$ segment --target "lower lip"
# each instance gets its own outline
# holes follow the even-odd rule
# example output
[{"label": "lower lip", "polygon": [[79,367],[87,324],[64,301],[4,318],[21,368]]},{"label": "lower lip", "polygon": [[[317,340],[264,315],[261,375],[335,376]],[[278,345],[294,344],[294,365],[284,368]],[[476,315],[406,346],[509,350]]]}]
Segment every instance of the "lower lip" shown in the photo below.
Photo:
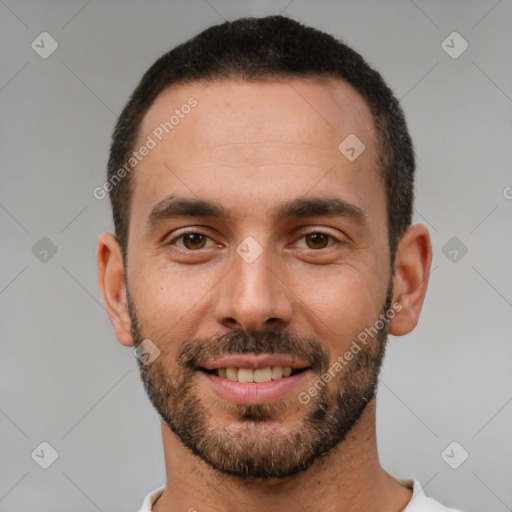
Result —
[{"label": "lower lip", "polygon": [[291,376],[278,379],[263,383],[242,383],[223,378],[201,371],[198,372],[214,389],[219,394],[226,399],[239,404],[261,404],[275,402],[285,399],[294,392],[298,394],[300,385],[310,372],[310,370],[305,370]]}]

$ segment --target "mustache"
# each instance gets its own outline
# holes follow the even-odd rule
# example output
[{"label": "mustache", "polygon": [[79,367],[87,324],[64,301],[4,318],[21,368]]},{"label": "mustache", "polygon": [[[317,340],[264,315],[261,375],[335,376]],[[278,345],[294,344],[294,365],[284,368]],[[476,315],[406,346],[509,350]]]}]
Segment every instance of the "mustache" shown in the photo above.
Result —
[{"label": "mustache", "polygon": [[289,333],[278,331],[259,332],[249,333],[237,330],[222,335],[205,338],[193,338],[184,343],[177,357],[178,365],[189,370],[195,370],[204,366],[207,360],[227,354],[244,354],[248,353],[261,354],[281,354],[293,356],[307,361],[312,370],[319,372],[325,372],[329,367],[329,356],[319,342],[313,338],[296,336]]}]

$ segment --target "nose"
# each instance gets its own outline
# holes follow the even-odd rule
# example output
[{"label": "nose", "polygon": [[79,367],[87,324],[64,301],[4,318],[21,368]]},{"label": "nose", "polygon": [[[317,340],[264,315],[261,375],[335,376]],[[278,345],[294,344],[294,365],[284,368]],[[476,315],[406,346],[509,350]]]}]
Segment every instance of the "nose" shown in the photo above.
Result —
[{"label": "nose", "polygon": [[287,327],[291,320],[292,312],[291,290],[287,289],[282,272],[278,272],[275,264],[271,261],[273,257],[268,250],[263,250],[262,254],[254,261],[246,260],[237,253],[233,254],[232,268],[217,286],[217,295],[214,307],[215,318],[218,323],[230,329],[242,329],[246,332],[273,330],[281,330]]}]

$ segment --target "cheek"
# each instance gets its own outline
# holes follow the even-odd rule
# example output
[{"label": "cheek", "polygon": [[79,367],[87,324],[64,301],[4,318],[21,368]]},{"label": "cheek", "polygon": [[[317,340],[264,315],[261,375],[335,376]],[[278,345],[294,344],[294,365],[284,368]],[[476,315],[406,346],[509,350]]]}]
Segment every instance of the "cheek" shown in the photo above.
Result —
[{"label": "cheek", "polygon": [[351,343],[354,338],[367,327],[373,324],[378,317],[385,298],[386,289],[384,279],[373,277],[353,267],[345,266],[325,275],[311,273],[302,276],[296,281],[294,294],[298,299],[299,316],[303,318],[306,325],[310,326],[321,340],[331,340],[332,350],[338,353]]},{"label": "cheek", "polygon": [[190,327],[199,325],[199,321],[204,314],[204,308],[211,299],[211,294],[219,280],[219,276],[198,266],[179,269],[161,265],[154,268],[147,265],[138,267],[138,272],[134,273],[132,293],[137,310],[141,329],[146,337],[152,336],[163,341],[174,338],[182,341],[184,337],[195,334]]}]

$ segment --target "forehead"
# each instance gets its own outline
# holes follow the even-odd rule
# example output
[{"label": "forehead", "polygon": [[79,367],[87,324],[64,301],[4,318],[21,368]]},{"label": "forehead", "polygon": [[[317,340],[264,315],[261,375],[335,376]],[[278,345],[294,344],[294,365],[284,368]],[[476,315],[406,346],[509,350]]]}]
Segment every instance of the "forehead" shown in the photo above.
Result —
[{"label": "forehead", "polygon": [[[199,83],[185,84],[167,89],[159,95],[144,117],[140,127],[137,148],[151,138],[155,145],[137,166],[133,174],[132,218],[136,212],[147,217],[150,208],[171,193],[211,199],[244,210],[246,196],[261,197],[265,202],[280,201],[287,196],[303,196],[309,188],[315,187],[315,193],[332,192],[333,187],[343,182],[348,196],[359,186],[367,187],[360,197],[383,187],[378,174],[376,139],[372,115],[365,101],[354,88],[340,80],[292,79],[268,82],[252,82],[225,80],[206,85]],[[340,151],[338,145],[350,136],[356,136],[366,147],[358,159],[350,162]]]},{"label": "forehead", "polygon": [[[140,135],[150,134],[163,123],[169,120],[175,110],[179,111],[193,96],[198,105],[174,126],[169,134],[164,132],[161,144],[172,148],[174,152],[179,153],[193,150],[201,152],[214,150],[220,153],[239,150],[251,154],[248,147],[232,147],[237,144],[271,143],[275,148],[280,144],[295,145],[298,152],[300,146],[315,148],[320,152],[325,149],[332,150],[333,142],[341,142],[349,133],[354,133],[368,145],[373,145],[374,139],[373,119],[367,103],[352,86],[341,80],[323,80],[307,78],[262,82],[224,80],[207,85],[190,84],[168,88],[159,95],[146,114],[141,125]],[[180,134],[186,131],[187,144],[182,146]],[[263,157],[261,150],[253,149],[259,157]]]}]

